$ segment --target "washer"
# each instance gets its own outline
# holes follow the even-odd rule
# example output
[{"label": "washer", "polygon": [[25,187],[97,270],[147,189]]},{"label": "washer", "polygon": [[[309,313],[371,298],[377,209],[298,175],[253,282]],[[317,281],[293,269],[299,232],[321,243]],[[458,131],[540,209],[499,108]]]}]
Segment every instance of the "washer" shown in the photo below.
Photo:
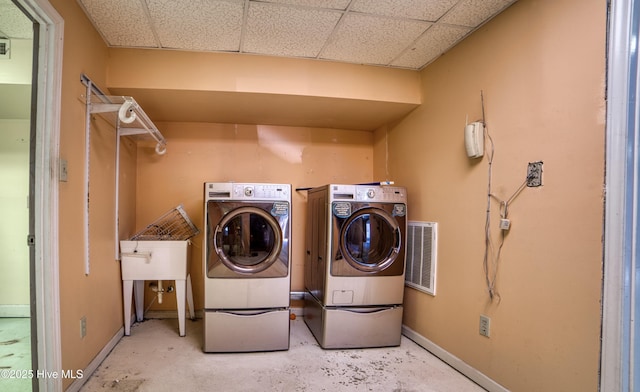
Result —
[{"label": "washer", "polygon": [[308,191],[308,221],[306,237],[305,285],[304,319],[322,348],[346,348],[396,346],[400,344],[404,287],[406,218],[407,204],[406,190],[402,187],[328,184]]},{"label": "washer", "polygon": [[289,346],[289,336],[291,220],[291,184],[236,183],[205,183],[205,217],[206,235],[203,248],[204,284],[205,291],[204,322],[204,340],[203,351],[208,352],[242,352],[287,350]]}]

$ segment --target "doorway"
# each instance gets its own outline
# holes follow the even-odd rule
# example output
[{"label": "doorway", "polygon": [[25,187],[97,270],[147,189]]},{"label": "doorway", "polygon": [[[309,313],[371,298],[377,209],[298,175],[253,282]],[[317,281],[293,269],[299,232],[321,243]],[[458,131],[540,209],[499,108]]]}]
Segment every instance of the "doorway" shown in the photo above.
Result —
[{"label": "doorway", "polygon": [[[57,166],[60,113],[63,20],[47,0],[0,0],[1,29],[0,56],[4,48],[4,60],[10,60],[12,55],[15,62],[0,63],[0,89],[7,87],[12,92],[2,91],[1,97],[7,96],[12,99],[0,106],[13,114],[0,115],[0,131],[5,131],[0,158],[0,169],[3,188],[13,188],[14,193],[0,193],[1,197],[11,198],[11,205],[15,204],[15,219],[5,219],[10,226],[0,226],[3,236],[10,240],[2,243],[0,267],[8,270],[7,264],[16,270],[11,272],[18,284],[5,294],[12,299],[1,303],[5,309],[11,319],[26,319],[26,326],[20,326],[22,337],[5,339],[0,335],[3,346],[14,346],[14,340],[26,341],[27,353],[21,355],[23,361],[11,367],[27,377],[4,377],[0,382],[1,390],[54,391],[62,389],[60,378],[41,376],[61,372],[59,312],[58,252],[57,245],[58,207]],[[4,385],[8,378],[12,382],[18,379],[20,384]],[[23,269],[25,250],[27,257],[27,272]],[[15,246],[15,252],[8,252],[5,246]],[[17,352],[11,352],[6,358],[17,357]],[[21,73],[15,69],[26,68],[28,72]],[[4,187],[5,180],[10,182],[10,187]],[[24,37],[25,31],[31,33],[30,37]],[[12,260],[5,261],[10,253]]]},{"label": "doorway", "polygon": [[33,352],[31,327],[37,320],[31,318],[31,266],[33,261],[27,239],[33,224],[30,191],[34,188],[30,174],[34,149],[31,124],[34,48],[34,33],[36,25],[16,6],[10,2],[2,6],[2,14],[11,16],[12,24],[3,23],[0,28],[0,181],[3,185],[0,189],[0,213],[3,218],[0,222],[0,355],[3,370],[16,373],[0,380],[2,389],[18,391],[32,391],[32,377],[23,377],[32,368],[32,360],[38,356]]}]

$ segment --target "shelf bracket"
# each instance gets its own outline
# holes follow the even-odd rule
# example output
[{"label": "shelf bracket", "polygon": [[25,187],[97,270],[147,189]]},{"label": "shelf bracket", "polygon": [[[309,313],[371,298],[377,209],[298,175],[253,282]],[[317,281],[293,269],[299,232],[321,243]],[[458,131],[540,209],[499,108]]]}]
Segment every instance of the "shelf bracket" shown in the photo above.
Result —
[{"label": "shelf bracket", "polygon": [[84,212],[85,274],[89,275],[90,271],[89,232],[89,210],[90,190],[89,186],[90,162],[90,133],[91,115],[98,114],[114,126],[117,135],[115,165],[115,259],[120,260],[119,239],[119,174],[120,152],[120,141],[122,136],[138,136],[155,140],[156,144],[155,152],[160,155],[166,154],[166,140],[133,97],[123,96],[111,96],[106,94],[94,84],[92,80],[85,74],[81,74],[81,81],[86,87],[86,95],[83,97],[86,105],[85,122],[85,176],[84,187],[85,201]]}]

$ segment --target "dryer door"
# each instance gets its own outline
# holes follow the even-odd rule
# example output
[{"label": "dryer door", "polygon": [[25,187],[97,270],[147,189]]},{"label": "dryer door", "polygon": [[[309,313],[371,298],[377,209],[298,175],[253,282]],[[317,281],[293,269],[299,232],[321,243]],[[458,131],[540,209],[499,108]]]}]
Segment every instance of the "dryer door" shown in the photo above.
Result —
[{"label": "dryer door", "polygon": [[332,274],[336,276],[374,275],[400,275],[404,273],[404,250],[403,237],[405,221],[404,216],[392,216],[392,211],[386,211],[386,208],[366,207],[355,211],[345,219],[340,219],[334,212],[334,219],[338,220],[339,233],[337,238],[339,252],[335,257],[332,267]]},{"label": "dryer door", "polygon": [[[209,255],[211,263],[208,273],[209,277],[234,277],[238,274],[244,275],[277,276],[287,276],[287,265],[279,265],[287,262],[283,258],[283,227],[288,219],[281,214],[275,213],[279,220],[274,217],[274,209],[266,209],[253,206],[243,206],[227,212],[218,223],[213,231],[210,243],[217,256],[217,260],[211,260],[213,254]],[[271,273],[260,273],[269,269]],[[278,221],[284,219],[284,223]],[[288,216],[288,206],[286,210]]]}]

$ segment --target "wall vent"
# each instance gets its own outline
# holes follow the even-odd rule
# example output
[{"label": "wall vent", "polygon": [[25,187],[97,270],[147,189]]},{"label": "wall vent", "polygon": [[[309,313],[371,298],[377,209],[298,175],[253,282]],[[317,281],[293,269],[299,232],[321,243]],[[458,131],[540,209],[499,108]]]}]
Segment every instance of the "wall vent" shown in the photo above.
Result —
[{"label": "wall vent", "polygon": [[10,59],[10,41],[11,40],[7,39],[0,38],[0,59]]},{"label": "wall vent", "polygon": [[422,291],[435,296],[436,292],[436,282],[437,240],[437,223],[433,222],[421,222],[409,221],[407,233],[405,282],[406,286]]}]

